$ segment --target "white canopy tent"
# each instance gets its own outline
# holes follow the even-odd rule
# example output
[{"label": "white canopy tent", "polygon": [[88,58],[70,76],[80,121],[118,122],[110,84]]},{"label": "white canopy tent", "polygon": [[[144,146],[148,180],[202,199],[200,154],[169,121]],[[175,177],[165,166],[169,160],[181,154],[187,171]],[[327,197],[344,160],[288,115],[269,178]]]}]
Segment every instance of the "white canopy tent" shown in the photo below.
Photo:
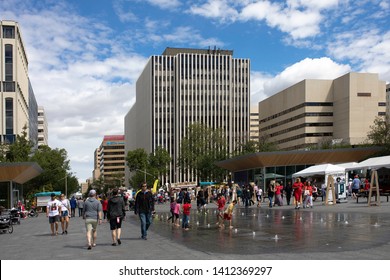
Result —
[{"label": "white canopy tent", "polygon": [[347,171],[351,170],[362,169],[377,169],[375,170],[382,168],[390,168],[390,156],[383,156],[381,157],[377,157],[368,159],[357,164],[358,165],[351,166],[346,168]]},{"label": "white canopy tent", "polygon": [[301,177],[306,177],[316,175],[344,175],[345,173],[345,168],[337,165],[329,164],[322,164],[320,165],[315,165],[295,173],[293,175],[294,178]]},{"label": "white canopy tent", "polygon": [[346,202],[347,192],[344,183],[342,189],[340,184],[340,190],[335,190],[335,178],[341,178],[345,181],[345,168],[341,166],[330,164],[323,164],[317,165],[312,166],[300,171],[293,174],[293,177],[297,178],[298,177],[307,177],[311,176],[318,175],[324,176],[324,180],[327,191],[326,192],[326,197],[325,204],[332,204],[336,203],[336,193],[338,193],[338,199],[343,198]]}]

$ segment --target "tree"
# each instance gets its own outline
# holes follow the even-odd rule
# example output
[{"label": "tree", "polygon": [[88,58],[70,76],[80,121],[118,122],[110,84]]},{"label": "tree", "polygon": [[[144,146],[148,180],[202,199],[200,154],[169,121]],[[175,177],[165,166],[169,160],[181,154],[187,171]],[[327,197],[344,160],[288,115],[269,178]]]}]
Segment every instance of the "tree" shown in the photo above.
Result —
[{"label": "tree", "polygon": [[227,158],[227,146],[226,139],[223,133],[222,129],[213,129],[199,123],[195,123],[188,126],[185,137],[183,137],[181,143],[179,161],[178,163],[183,172],[188,172],[193,173],[197,176],[199,180],[222,180],[226,172],[226,171],[214,165],[214,162],[223,160]]},{"label": "tree", "polygon": [[77,178],[73,175],[68,173],[70,169],[69,162],[67,158],[67,153],[65,149],[52,149],[49,147],[44,145],[39,147],[39,149],[35,153],[29,160],[36,162],[40,165],[43,170],[43,172],[38,176],[26,183],[26,186],[30,191],[37,190],[44,185],[52,185],[53,190],[60,191],[65,193],[65,175],[67,182],[67,188],[68,194],[77,191],[78,187],[78,182]]},{"label": "tree", "polygon": [[158,146],[153,153],[150,154],[148,160],[150,167],[151,167],[157,171],[159,176],[164,176],[167,174],[168,170],[168,166],[171,161],[171,158],[168,151],[162,147]]},{"label": "tree", "polygon": [[390,154],[390,121],[389,116],[384,117],[386,118],[380,117],[376,117],[372,126],[370,126],[371,131],[368,132],[367,136],[368,142],[369,142],[374,145],[381,146],[383,146],[386,154]]},{"label": "tree", "polygon": [[161,178],[161,176],[165,176],[168,170],[168,166],[171,160],[168,152],[164,148],[159,146],[153,152],[148,155],[145,150],[140,148],[132,151],[129,151],[126,158],[126,161],[130,171],[134,173],[130,179],[130,185],[135,186],[139,186],[142,182],[146,181],[148,185],[152,185],[156,178]]},{"label": "tree", "polygon": [[6,160],[10,162],[25,162],[29,161],[29,158],[32,151],[33,146],[32,141],[28,140],[27,133],[27,126],[24,126],[21,135],[17,135],[16,138],[15,142],[9,145],[8,150],[6,154]]},{"label": "tree", "polygon": [[269,137],[270,138],[268,134],[261,134],[258,139],[260,140],[256,141],[252,140],[246,141],[247,142],[241,144],[239,149],[234,152],[233,156],[243,155],[252,153],[273,151],[277,150],[277,145],[269,141]]}]

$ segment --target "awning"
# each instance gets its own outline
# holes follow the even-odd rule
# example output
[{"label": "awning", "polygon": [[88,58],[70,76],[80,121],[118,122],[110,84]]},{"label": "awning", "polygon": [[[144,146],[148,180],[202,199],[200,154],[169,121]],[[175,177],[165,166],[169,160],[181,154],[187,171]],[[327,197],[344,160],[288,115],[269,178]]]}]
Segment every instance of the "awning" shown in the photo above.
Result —
[{"label": "awning", "polygon": [[345,168],[343,167],[331,164],[321,164],[323,165],[318,165],[312,166],[300,171],[293,174],[293,177],[306,177],[316,175],[328,175],[328,174],[332,175],[337,174],[341,174],[345,173]]},{"label": "awning", "polygon": [[218,166],[234,172],[238,171],[247,170],[265,167],[301,165],[321,164],[330,163],[335,164],[349,162],[357,162],[368,158],[376,154],[383,149],[380,147],[364,147],[360,148],[332,149],[305,151],[301,150],[287,151],[265,152],[254,153],[236,157],[226,160],[214,163]]},{"label": "awning", "polygon": [[383,157],[378,157],[370,158],[361,162],[354,166],[349,168],[347,168],[347,170],[366,169],[377,169],[375,170],[382,168],[390,168],[390,156],[381,156]]},{"label": "awning", "polygon": [[39,175],[43,172],[42,168],[35,162],[19,162],[11,163],[8,162],[4,163],[0,163],[0,182],[12,181],[21,184],[23,184]]}]

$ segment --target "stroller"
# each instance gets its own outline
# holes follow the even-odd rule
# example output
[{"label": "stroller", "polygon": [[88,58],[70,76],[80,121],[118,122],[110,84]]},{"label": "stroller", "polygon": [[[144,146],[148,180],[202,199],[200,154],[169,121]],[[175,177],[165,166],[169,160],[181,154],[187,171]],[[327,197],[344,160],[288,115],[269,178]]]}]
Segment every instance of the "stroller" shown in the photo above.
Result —
[{"label": "stroller", "polygon": [[10,212],[2,212],[0,215],[0,232],[4,233],[7,232],[10,234],[13,233],[13,227],[11,219],[11,215]]},{"label": "stroller", "polygon": [[21,213],[18,209],[14,208],[13,207],[10,211],[10,216],[12,225],[13,224],[20,224],[21,218]]}]

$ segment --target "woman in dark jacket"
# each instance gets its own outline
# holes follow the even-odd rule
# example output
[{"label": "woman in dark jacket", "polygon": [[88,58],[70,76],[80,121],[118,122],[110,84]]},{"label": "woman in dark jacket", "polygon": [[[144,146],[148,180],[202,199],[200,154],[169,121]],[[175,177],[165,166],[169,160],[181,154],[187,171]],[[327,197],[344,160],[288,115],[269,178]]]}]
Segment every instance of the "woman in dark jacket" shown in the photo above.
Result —
[{"label": "woman in dark jacket", "polygon": [[120,245],[121,243],[120,237],[121,235],[121,228],[122,220],[124,219],[125,215],[125,203],[123,197],[119,196],[118,195],[118,191],[119,190],[115,189],[112,192],[112,196],[109,200],[108,202],[107,215],[110,222],[110,228],[112,232],[112,246]]}]

